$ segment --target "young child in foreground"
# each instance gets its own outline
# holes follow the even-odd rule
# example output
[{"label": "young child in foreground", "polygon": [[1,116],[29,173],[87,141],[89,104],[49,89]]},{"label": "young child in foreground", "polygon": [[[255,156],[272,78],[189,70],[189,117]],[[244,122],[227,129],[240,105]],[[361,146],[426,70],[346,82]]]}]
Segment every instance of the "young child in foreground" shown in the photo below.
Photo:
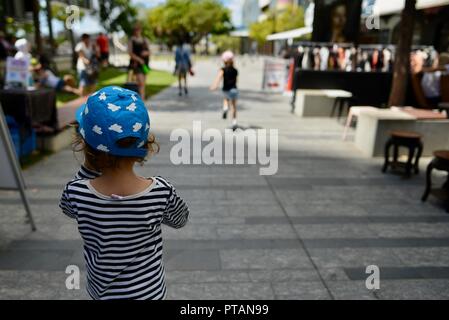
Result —
[{"label": "young child in foreground", "polygon": [[164,264],[162,258],[162,244],[161,223],[174,228],[181,228],[187,223],[189,212],[187,205],[177,194],[174,187],[162,177],[144,178],[135,174],[133,168],[136,163],[142,163],[149,153],[158,152],[158,147],[153,135],[149,135],[150,127],[149,113],[139,95],[131,91],[117,87],[106,87],[93,94],[77,112],[78,136],[74,143],[74,151],[84,151],[85,163],[74,179],[65,186],[59,206],[66,215],[77,220],[78,228],[84,243],[84,255],[87,267],[87,290],[92,299],[164,299],[166,295]]},{"label": "young child in foreground", "polygon": [[210,89],[213,91],[217,89],[221,81],[223,81],[223,86],[222,88],[224,96],[223,107],[223,119],[226,119],[230,106],[232,113],[232,129],[235,131],[237,128],[237,100],[239,93],[237,86],[238,70],[234,66],[234,55],[231,51],[227,51],[222,54],[222,59],[224,63],[224,67],[220,70],[213,84]]}]

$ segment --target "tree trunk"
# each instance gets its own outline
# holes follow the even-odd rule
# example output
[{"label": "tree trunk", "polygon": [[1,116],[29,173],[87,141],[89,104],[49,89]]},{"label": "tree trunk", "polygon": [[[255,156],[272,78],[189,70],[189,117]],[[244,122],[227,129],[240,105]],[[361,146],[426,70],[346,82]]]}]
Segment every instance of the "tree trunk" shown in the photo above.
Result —
[{"label": "tree trunk", "polygon": [[408,79],[410,68],[410,57],[415,19],[416,7],[416,0],[406,0],[405,7],[402,12],[401,16],[400,35],[399,41],[396,52],[392,86],[388,106],[403,106],[405,102]]},{"label": "tree trunk", "polygon": [[42,41],[40,27],[40,20],[39,16],[40,10],[40,5],[38,0],[32,0],[33,19],[34,25],[34,30],[36,47],[36,51],[38,55],[42,55]]},{"label": "tree trunk", "polygon": [[70,41],[72,50],[72,67],[75,71],[76,70],[76,66],[78,57],[78,55],[75,51],[76,44],[74,34],[72,29],[67,29],[69,36]]},{"label": "tree trunk", "polygon": [[56,52],[56,46],[54,38],[52,22],[52,18],[51,6],[51,2],[50,0],[46,0],[46,8],[47,22],[49,30],[49,41],[51,48],[51,53],[54,55]]},{"label": "tree trunk", "polygon": [[5,11],[3,2],[0,1],[0,31],[4,32],[6,35],[6,28]]}]

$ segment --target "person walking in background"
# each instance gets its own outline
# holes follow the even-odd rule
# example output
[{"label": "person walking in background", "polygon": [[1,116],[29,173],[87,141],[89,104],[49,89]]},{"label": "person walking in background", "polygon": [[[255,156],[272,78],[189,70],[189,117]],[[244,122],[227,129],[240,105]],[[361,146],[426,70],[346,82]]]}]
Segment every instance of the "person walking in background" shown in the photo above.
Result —
[{"label": "person walking in background", "polygon": [[99,51],[99,62],[101,63],[102,67],[107,67],[109,64],[109,40],[107,36],[103,33],[99,33],[99,34],[96,41]]},{"label": "person walking in background", "polygon": [[98,51],[96,45],[92,43],[88,34],[83,34],[81,37],[81,41],[76,45],[75,50],[78,56],[77,61],[76,67],[79,79],[79,86],[78,91],[81,95],[85,96],[91,93],[95,90],[96,82],[98,75],[98,67],[97,63],[96,58]]},{"label": "person walking in background", "polygon": [[146,76],[149,71],[150,49],[149,41],[143,37],[142,32],[142,28],[139,24],[134,27],[132,36],[130,38],[128,45],[128,52],[130,56],[130,64],[129,69],[132,74],[132,77],[135,77],[137,83],[140,96],[145,102],[145,92]]},{"label": "person walking in background", "polygon": [[216,79],[210,89],[213,91],[217,89],[221,81],[224,83],[222,89],[224,94],[223,109],[223,119],[227,119],[229,108],[231,108],[232,114],[232,129],[235,131],[237,128],[237,100],[239,93],[237,86],[238,70],[234,66],[234,55],[231,51],[227,51],[222,54],[222,59],[224,63],[224,66],[219,72]]},{"label": "person walking in background", "polygon": [[182,84],[184,81],[184,93],[188,96],[188,90],[187,73],[192,71],[191,70],[192,65],[190,57],[190,52],[182,42],[177,47],[175,51],[175,73],[178,77],[179,96],[182,96],[183,90]]},{"label": "person walking in background", "polygon": [[441,76],[449,73],[449,60],[447,55],[440,55],[436,54],[433,64],[429,67],[425,67],[423,66],[422,70],[423,74],[421,84],[424,94],[428,101],[433,105],[437,106],[441,101]]}]

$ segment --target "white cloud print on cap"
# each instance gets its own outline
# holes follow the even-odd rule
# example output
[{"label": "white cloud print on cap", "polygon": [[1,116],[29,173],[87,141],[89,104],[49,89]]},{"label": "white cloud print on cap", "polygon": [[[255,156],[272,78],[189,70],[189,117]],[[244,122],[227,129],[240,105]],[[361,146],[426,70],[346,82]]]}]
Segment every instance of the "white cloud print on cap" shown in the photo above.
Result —
[{"label": "white cloud print on cap", "polygon": [[[79,124],[79,131],[82,135],[85,141],[91,148],[117,156],[140,157],[145,157],[147,153],[145,146],[148,139],[150,127],[150,120],[149,113],[140,97],[136,92],[114,86],[110,86],[102,89],[91,95],[88,100],[77,112],[76,119]],[[121,148],[117,145],[117,141],[125,138],[134,138],[137,140],[131,148]]]}]

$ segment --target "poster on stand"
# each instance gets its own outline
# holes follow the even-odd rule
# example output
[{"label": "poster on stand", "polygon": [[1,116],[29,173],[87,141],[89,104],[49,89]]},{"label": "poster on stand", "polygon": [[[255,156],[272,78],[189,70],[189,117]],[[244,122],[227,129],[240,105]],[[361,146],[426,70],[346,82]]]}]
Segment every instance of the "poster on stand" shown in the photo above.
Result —
[{"label": "poster on stand", "polygon": [[272,59],[265,59],[264,63],[263,82],[262,89],[267,92],[275,92],[282,93],[286,88],[287,83],[288,79],[288,68],[289,62],[288,60],[271,58]]},{"label": "poster on stand", "polygon": [[29,84],[29,68],[30,64],[28,59],[16,59],[12,57],[7,57],[6,68],[5,88],[27,88]]}]

